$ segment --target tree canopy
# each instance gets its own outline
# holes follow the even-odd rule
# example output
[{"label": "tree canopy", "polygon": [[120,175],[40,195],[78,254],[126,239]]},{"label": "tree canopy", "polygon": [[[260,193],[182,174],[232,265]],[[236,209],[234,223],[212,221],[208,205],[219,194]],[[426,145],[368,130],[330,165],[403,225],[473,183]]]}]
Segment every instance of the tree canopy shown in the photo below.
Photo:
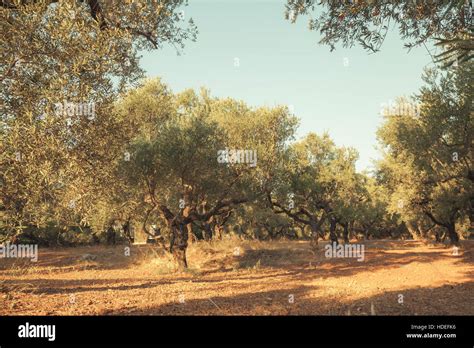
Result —
[{"label": "tree canopy", "polygon": [[376,52],[380,50],[388,32],[394,27],[398,29],[400,36],[405,42],[405,47],[410,48],[424,44],[430,40],[436,40],[436,45],[444,49],[436,56],[436,60],[441,61],[446,67],[458,62],[469,61],[472,57],[474,28],[472,21],[472,4],[465,0],[449,1],[402,1],[380,0],[344,0],[340,1],[326,0],[321,1],[311,0],[288,0],[286,6],[286,17],[294,23],[299,16],[310,15],[309,28],[319,32],[321,36],[320,43],[330,46],[333,51],[339,42],[344,47],[351,47],[357,44],[370,52]]},{"label": "tree canopy", "polygon": [[[402,214],[407,221],[420,221],[424,217],[429,219],[434,224],[446,228],[452,241],[458,243],[458,236],[455,232],[455,223],[470,214],[472,220],[472,205],[474,196],[473,183],[473,149],[472,136],[473,132],[472,91],[473,80],[472,62],[442,74],[433,70],[426,72],[424,76],[427,85],[422,88],[415,100],[420,103],[420,115],[399,113],[387,115],[384,125],[379,130],[379,137],[386,150],[386,156],[380,164],[380,168],[386,183],[391,189],[391,209]],[[397,103],[404,103],[403,99]]]},{"label": "tree canopy", "polygon": [[119,94],[143,77],[143,72],[138,63],[138,50],[155,48],[167,44],[183,46],[185,39],[195,39],[196,29],[191,19],[186,25],[178,12],[186,2],[182,1],[151,1],[118,7],[116,1],[3,0],[0,5],[0,24],[2,31],[0,58],[1,111],[0,120],[0,179],[2,194],[0,209],[6,216],[5,223],[14,235],[19,233],[29,224],[42,225],[51,219],[82,220],[77,215],[88,216],[94,205],[103,196],[112,177],[113,162],[128,136],[126,120],[118,118],[113,111],[115,101]]}]

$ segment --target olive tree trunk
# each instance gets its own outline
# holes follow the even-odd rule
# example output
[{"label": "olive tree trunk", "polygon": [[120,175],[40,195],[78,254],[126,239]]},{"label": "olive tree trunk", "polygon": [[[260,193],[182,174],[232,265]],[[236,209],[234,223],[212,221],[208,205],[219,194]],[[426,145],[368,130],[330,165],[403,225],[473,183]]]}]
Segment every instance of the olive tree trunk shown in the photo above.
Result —
[{"label": "olive tree trunk", "polygon": [[176,223],[171,226],[171,230],[172,234],[171,235],[170,252],[172,253],[173,257],[178,264],[182,268],[187,268],[186,250],[188,245],[188,234],[187,227],[180,223]]}]

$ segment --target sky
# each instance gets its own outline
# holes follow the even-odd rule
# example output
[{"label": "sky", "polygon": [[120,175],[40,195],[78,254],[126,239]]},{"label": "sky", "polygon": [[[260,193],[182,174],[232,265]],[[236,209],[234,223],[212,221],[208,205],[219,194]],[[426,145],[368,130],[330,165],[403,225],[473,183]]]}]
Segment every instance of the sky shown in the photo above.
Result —
[{"label": "sky", "polygon": [[432,65],[430,55],[424,46],[407,51],[396,30],[388,34],[380,53],[370,54],[358,46],[346,50],[339,46],[331,53],[328,46],[317,44],[320,38],[319,33],[308,30],[308,17],[300,17],[294,25],[284,18],[285,0],[191,0],[189,6],[184,8],[184,20],[193,19],[199,30],[196,42],[188,41],[179,56],[173,47],[169,46],[162,49],[142,53],[141,65],[149,77],[160,77],[175,93],[190,88],[207,87],[215,97],[230,97],[243,101],[252,106],[266,106],[287,105],[300,120],[300,125],[297,135],[298,140],[310,131],[319,134],[327,131],[338,146],[351,146],[358,150],[360,157],[357,163],[357,170],[373,169],[373,160],[381,157],[377,147],[376,132],[383,119],[380,113],[381,107],[400,96],[410,96],[416,93],[423,84],[421,77],[424,68]]}]

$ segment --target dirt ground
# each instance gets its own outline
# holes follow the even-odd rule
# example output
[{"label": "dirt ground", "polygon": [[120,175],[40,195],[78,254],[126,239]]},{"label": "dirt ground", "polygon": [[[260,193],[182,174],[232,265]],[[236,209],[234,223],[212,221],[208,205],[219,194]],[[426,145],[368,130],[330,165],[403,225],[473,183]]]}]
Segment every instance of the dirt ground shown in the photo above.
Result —
[{"label": "dirt ground", "polygon": [[0,259],[0,315],[375,315],[474,315],[473,242],[464,242],[456,256],[451,248],[423,244],[417,241],[365,241],[365,261],[345,258],[325,258],[324,243],[319,244],[319,251],[313,251],[306,241],[282,241],[266,242],[226,240],[212,243],[200,242],[191,246],[188,253],[189,270],[185,272],[174,271],[174,262],[156,252],[156,247],[148,245],[132,246],[129,257],[125,255],[125,246],[40,249],[37,263],[21,259]]}]

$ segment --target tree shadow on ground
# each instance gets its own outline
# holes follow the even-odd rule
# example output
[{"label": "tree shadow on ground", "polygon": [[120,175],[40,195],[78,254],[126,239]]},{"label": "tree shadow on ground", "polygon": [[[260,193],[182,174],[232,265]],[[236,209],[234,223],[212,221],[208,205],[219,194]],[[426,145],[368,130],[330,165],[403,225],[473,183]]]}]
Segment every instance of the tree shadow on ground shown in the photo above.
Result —
[{"label": "tree shadow on ground", "polygon": [[[465,249],[454,255],[451,249],[434,248],[428,251],[407,251],[417,245],[415,241],[410,248],[404,248],[399,252],[400,248],[393,245],[394,249],[387,248],[381,249],[377,243],[365,243],[364,258],[361,262],[356,258],[326,258],[324,245],[319,245],[316,252],[311,252],[310,246],[305,250],[289,250],[285,248],[260,249],[256,250],[248,249],[235,258],[238,264],[237,268],[241,269],[264,268],[275,268],[284,267],[303,276],[307,274],[311,277],[320,277],[324,279],[331,277],[350,276],[362,272],[369,271],[373,272],[382,269],[398,268],[415,262],[422,263],[431,263],[438,260],[454,258],[456,263],[473,263],[473,246],[466,243]],[[222,268],[218,271],[226,270]]]},{"label": "tree shadow on ground", "polygon": [[[460,284],[448,285],[431,288],[415,288],[386,292],[373,296],[362,297],[356,300],[331,297],[313,297],[319,288],[303,286],[282,290],[275,290],[243,294],[234,296],[220,296],[189,300],[185,300],[182,304],[178,301],[144,309],[138,309],[131,307],[109,313],[115,315],[257,315],[382,315],[474,315],[474,299],[472,295],[474,288],[474,282]],[[400,302],[400,295],[404,297]]]},{"label": "tree shadow on ground", "polygon": [[[38,262],[33,262],[28,259],[21,258],[13,259],[3,259],[0,263],[0,271],[3,270],[7,271],[13,269],[22,270],[20,269],[35,268],[35,273],[66,272],[81,270],[93,269],[102,270],[110,270],[127,268],[132,267],[147,258],[157,257],[162,257],[164,254],[163,250],[156,246],[152,245],[118,245],[114,246],[97,246],[69,248],[64,248],[56,249],[54,248],[38,249]],[[129,254],[125,252],[127,247],[130,248]]]},{"label": "tree shadow on ground", "polygon": [[0,293],[7,293],[13,291],[26,293],[51,295],[56,294],[70,294],[83,292],[106,291],[122,291],[151,288],[163,285],[168,285],[178,283],[186,279],[160,280],[123,278],[119,279],[79,279],[75,280],[65,279],[52,279],[14,280],[5,280],[0,283]]}]

